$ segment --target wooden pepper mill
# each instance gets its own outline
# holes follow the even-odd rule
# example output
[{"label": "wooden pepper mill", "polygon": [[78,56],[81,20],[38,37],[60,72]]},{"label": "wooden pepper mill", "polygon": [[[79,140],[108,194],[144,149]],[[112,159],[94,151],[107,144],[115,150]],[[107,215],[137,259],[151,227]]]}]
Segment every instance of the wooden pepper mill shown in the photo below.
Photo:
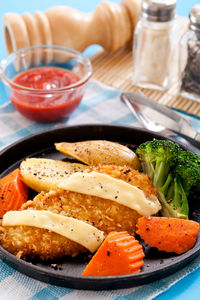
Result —
[{"label": "wooden pepper mill", "polygon": [[18,49],[30,46],[43,45],[57,45],[74,49],[81,52],[90,45],[94,44],[98,44],[108,51],[115,51],[123,46],[132,39],[133,34],[136,23],[138,21],[140,9],[140,0],[122,0],[120,5],[110,2],[102,2],[93,13],[82,13],[75,9],[68,7],[54,7],[49,9],[44,13],[37,11],[33,16],[28,13],[25,13],[21,16],[16,13],[8,13],[3,16],[3,30],[7,52],[10,53]]}]

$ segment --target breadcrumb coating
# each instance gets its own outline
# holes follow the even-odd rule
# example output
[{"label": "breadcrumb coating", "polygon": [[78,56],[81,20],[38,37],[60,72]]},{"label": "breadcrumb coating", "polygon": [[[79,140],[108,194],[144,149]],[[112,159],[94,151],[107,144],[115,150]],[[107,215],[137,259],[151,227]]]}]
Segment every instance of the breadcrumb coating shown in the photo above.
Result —
[{"label": "breadcrumb coating", "polygon": [[[88,223],[96,227],[100,230],[104,231],[105,235],[112,231],[126,231],[130,234],[134,234],[137,221],[141,215],[132,209],[113,201],[94,196],[59,189],[48,193],[42,192],[33,199],[25,203],[20,210],[30,209],[41,210],[48,210],[58,214],[69,216]],[[75,256],[88,250],[80,245],[56,233],[35,227],[25,226],[4,227],[0,226],[0,242],[1,246],[18,257],[23,257],[25,256],[38,257],[43,260],[59,258],[68,255]],[[144,191],[146,197],[154,201],[157,193],[150,179],[147,175],[141,173],[128,167],[112,166],[99,166],[88,169],[88,172],[95,171],[107,174],[111,176],[125,181],[136,186]]]}]

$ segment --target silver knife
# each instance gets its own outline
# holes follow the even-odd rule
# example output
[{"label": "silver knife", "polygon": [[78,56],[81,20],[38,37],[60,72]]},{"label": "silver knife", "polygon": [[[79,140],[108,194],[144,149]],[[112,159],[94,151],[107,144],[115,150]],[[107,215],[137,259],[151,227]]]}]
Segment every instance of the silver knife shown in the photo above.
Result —
[{"label": "silver knife", "polygon": [[152,124],[155,123],[159,124],[170,130],[189,141],[193,145],[200,149],[200,132],[197,132],[190,124],[187,120],[174,111],[163,105],[147,97],[142,94],[131,92],[126,92],[121,94],[121,100],[127,104],[136,117],[136,118],[143,119],[143,124],[147,120],[152,121]]}]

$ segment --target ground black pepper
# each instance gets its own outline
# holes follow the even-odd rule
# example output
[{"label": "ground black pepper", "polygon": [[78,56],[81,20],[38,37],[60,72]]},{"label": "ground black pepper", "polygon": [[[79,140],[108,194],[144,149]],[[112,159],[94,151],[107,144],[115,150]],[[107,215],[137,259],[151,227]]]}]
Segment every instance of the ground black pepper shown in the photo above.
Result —
[{"label": "ground black pepper", "polygon": [[200,66],[200,4],[197,4],[191,9],[189,17],[190,18],[189,27],[183,36],[180,43],[181,49],[180,55],[181,77],[181,92],[183,92],[183,97],[185,91],[187,95],[190,99],[190,94],[197,95],[198,99],[200,95],[200,78],[199,74]]},{"label": "ground black pepper", "polygon": [[200,78],[199,74],[200,66],[200,40],[192,40],[188,41],[188,56],[186,65],[184,71],[182,75],[182,82],[181,89],[189,92],[193,92],[197,94],[200,94]]}]

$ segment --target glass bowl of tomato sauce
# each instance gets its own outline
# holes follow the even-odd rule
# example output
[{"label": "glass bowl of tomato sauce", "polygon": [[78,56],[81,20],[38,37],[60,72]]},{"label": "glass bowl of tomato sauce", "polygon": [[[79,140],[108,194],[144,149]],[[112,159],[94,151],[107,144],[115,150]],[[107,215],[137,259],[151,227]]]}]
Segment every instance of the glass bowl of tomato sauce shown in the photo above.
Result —
[{"label": "glass bowl of tomato sauce", "polygon": [[1,64],[1,78],[5,85],[6,91],[9,98],[14,106],[21,114],[30,119],[39,122],[54,122],[62,119],[70,115],[80,103],[84,93],[86,84],[90,78],[92,73],[92,67],[90,61],[80,53],[74,50],[57,46],[34,46],[32,47],[24,48],[10,54]]}]

